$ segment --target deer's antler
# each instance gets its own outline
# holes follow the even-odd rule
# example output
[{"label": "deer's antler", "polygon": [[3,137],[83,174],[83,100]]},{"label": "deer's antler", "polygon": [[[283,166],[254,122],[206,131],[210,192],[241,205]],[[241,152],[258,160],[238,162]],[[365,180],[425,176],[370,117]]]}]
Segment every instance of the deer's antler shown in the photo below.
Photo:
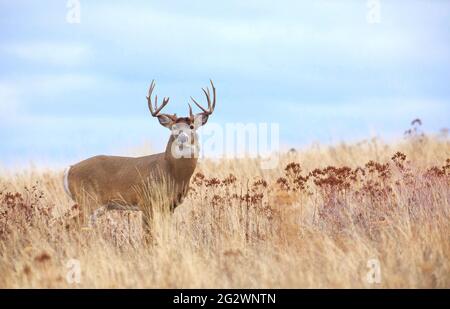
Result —
[{"label": "deer's antler", "polygon": [[[216,102],[216,90],[212,81],[211,79],[210,82],[212,87],[213,99],[211,104],[211,97],[209,87],[206,87],[206,91],[203,87],[202,90],[206,97],[208,105],[208,109],[206,109],[199,104],[192,96],[191,99],[203,112],[203,114],[208,116],[212,114],[214,110]],[[190,111],[190,115],[192,115],[192,109],[190,105],[189,104]]]},{"label": "deer's antler", "polygon": [[155,87],[155,83],[153,79],[150,85],[147,98],[148,102],[148,106],[151,113],[153,117],[157,117],[162,109],[168,104],[169,100],[170,99],[165,97],[164,96],[162,105],[158,108],[157,104],[158,98],[156,94],[155,97],[154,109],[153,109],[151,96]]}]

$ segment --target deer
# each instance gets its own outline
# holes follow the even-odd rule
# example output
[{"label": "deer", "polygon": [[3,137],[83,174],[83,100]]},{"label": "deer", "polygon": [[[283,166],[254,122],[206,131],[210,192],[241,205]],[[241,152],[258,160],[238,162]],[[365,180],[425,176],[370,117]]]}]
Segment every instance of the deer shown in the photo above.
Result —
[{"label": "deer", "polygon": [[70,166],[65,170],[63,182],[64,188],[69,197],[78,204],[82,205],[87,196],[95,201],[94,206],[90,205],[91,224],[95,222],[98,215],[103,214],[108,210],[120,208],[126,206],[135,210],[140,210],[139,197],[136,187],[142,184],[143,179],[151,179],[153,184],[160,184],[164,182],[172,184],[168,198],[170,202],[169,208],[172,213],[182,202],[187,194],[191,177],[197,165],[199,149],[197,131],[201,126],[205,125],[215,109],[216,101],[216,90],[211,79],[212,92],[208,87],[202,89],[209,107],[205,108],[190,96],[192,101],[202,112],[194,114],[190,103],[188,103],[189,111],[189,117],[179,117],[175,114],[169,114],[161,113],[162,109],[169,103],[169,97],[164,97],[161,105],[158,108],[158,98],[156,94],[153,103],[152,96],[155,86],[154,79],[148,88],[147,104],[152,117],[156,117],[162,126],[172,130],[164,152],[140,157],[129,157],[100,155],[89,158]]}]

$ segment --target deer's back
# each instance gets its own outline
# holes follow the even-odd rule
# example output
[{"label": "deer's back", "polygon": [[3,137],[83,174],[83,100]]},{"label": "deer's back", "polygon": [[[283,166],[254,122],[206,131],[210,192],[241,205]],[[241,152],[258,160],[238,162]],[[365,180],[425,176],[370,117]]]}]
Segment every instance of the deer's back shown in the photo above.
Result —
[{"label": "deer's back", "polygon": [[102,155],[89,158],[72,166],[68,172],[68,188],[75,201],[82,202],[81,200],[86,198],[97,199],[98,203],[105,205],[109,203],[122,201],[128,204],[136,205],[138,201],[135,189],[148,177],[157,177],[161,170],[165,169],[164,165],[163,154],[157,154],[149,156],[135,158],[131,157],[109,156]]}]

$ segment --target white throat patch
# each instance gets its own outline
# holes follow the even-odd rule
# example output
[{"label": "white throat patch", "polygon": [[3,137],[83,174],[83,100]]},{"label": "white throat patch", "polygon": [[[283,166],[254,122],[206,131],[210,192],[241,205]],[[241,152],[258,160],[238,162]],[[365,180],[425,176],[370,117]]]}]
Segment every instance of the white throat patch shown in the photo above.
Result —
[{"label": "white throat patch", "polygon": [[69,173],[71,166],[69,166],[69,167],[65,169],[64,174],[63,182],[64,190],[69,197],[73,200],[72,194],[71,193],[69,189],[69,178],[68,180]]}]

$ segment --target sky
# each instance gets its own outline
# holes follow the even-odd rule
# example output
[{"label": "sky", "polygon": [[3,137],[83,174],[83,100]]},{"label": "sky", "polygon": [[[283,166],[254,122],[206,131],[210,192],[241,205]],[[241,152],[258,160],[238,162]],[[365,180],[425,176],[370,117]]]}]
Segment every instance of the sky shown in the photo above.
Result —
[{"label": "sky", "polygon": [[[421,118],[425,132],[436,132],[449,126],[450,112],[450,1],[401,1],[373,0],[283,1],[250,0],[246,1],[131,1],[72,0],[14,1],[0,0],[0,167],[24,164],[66,164],[97,154],[123,154],[134,147],[151,144],[151,152],[163,151],[170,132],[149,115],[145,96],[151,80],[156,79],[155,93],[171,98],[166,112],[186,115],[190,95],[204,102],[201,90],[212,78],[217,88],[217,107],[209,121],[223,126],[228,123],[275,123],[279,125],[279,138],[281,147],[301,147],[314,142],[327,143],[358,140],[375,136],[383,138],[400,138],[414,118]],[[79,4],[79,23],[73,23],[73,7]]]}]

